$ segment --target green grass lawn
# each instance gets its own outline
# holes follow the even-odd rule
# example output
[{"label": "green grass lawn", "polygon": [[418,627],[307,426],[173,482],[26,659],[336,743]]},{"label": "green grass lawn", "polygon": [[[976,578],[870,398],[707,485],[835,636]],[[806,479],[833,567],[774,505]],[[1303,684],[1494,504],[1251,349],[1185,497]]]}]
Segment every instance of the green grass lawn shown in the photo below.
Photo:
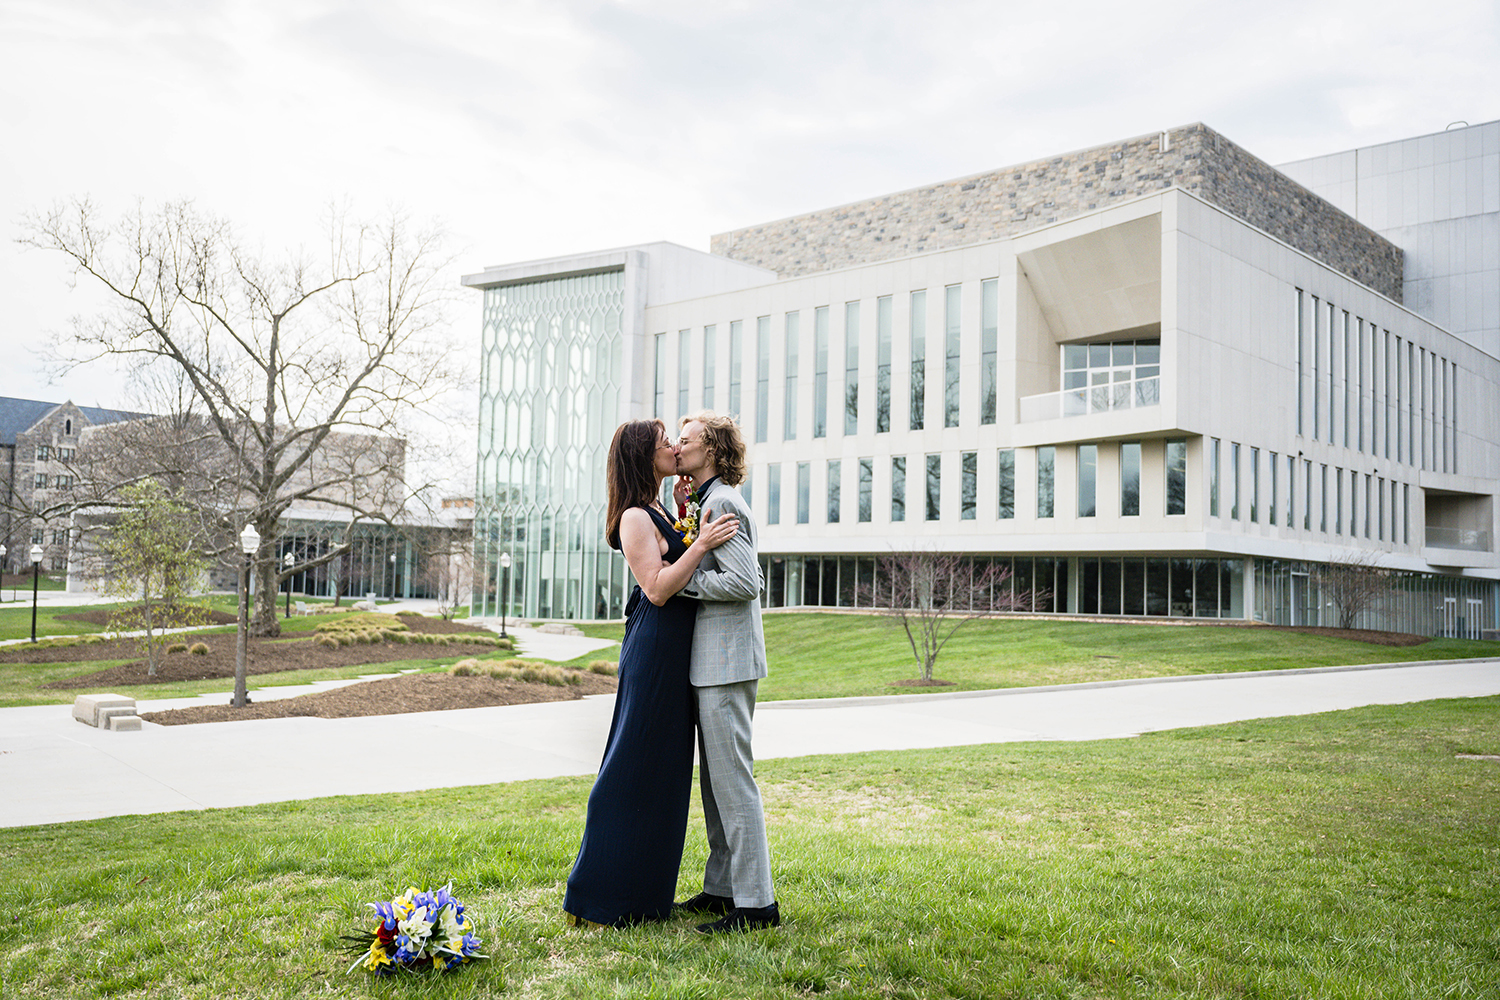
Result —
[{"label": "green grass lawn", "polygon": [[[1500,996],[1500,762],[1456,758],[1457,753],[1500,754],[1500,698],[1361,709],[1088,743],[1035,743],[763,761],[759,765],[784,926],[722,941],[699,938],[688,919],[628,931],[581,932],[564,928],[558,909],[583,822],[587,777],[0,830],[0,868],[10,916],[0,922],[0,995],[37,998],[373,996],[377,997],[862,998],[1478,998]],[[412,886],[434,887],[450,880],[476,920],[490,960],[441,978],[372,980],[339,951],[338,936],[366,924],[366,903]],[[678,895],[694,892],[706,849],[695,811]]]},{"label": "green grass lawn", "polygon": [[[1500,643],[1438,638],[1415,647],[1391,647],[1266,628],[1146,625],[1122,622],[992,619],[966,623],[942,652],[934,676],[952,682],[953,687],[920,690],[973,690],[1196,674],[1473,657],[1500,656]],[[915,689],[890,687],[893,682],[921,675],[900,626],[880,616],[818,613],[777,613],[763,616],[770,675],[759,685],[759,701],[911,693]],[[596,638],[620,638],[623,625],[585,625],[581,630]],[[617,646],[578,659],[618,659]]]}]

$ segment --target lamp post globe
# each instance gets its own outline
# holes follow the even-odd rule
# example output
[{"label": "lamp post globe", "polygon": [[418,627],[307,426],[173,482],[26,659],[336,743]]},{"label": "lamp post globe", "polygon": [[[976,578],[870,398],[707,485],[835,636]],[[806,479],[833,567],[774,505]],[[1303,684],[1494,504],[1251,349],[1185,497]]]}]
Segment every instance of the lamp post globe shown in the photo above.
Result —
[{"label": "lamp post globe", "polygon": [[31,642],[36,643],[39,566],[44,554],[42,547],[38,544],[33,544],[29,553],[33,567],[33,607],[31,637]]},{"label": "lamp post globe", "polygon": [[502,626],[500,634],[500,638],[508,638],[506,631],[506,613],[509,600],[508,581],[508,571],[513,562],[509,552],[503,552],[499,558],[499,563],[502,569],[502,581],[500,599],[502,614]]},{"label": "lamp post globe", "polygon": [[[291,579],[289,575],[285,582],[286,604],[285,617],[290,620],[291,614]],[[286,570],[290,570],[294,563],[295,559],[293,552],[289,550],[285,555],[283,561],[283,565]]]},{"label": "lamp post globe", "polygon": [[250,572],[254,555],[259,549],[261,537],[253,524],[246,524],[239,537],[240,545],[244,558],[241,576],[239,611],[237,634],[237,650],[234,694],[231,704],[235,707],[243,707],[249,703],[246,688],[246,673],[248,614],[248,596],[250,584]]}]

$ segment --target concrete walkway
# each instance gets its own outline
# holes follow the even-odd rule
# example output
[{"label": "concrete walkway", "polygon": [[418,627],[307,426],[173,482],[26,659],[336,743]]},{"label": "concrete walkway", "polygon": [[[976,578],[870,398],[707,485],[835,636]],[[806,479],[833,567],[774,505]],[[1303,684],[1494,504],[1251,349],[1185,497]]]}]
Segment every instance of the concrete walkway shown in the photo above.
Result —
[{"label": "concrete walkway", "polygon": [[[613,695],[567,702],[335,720],[304,718],[167,727],[148,725],[139,732],[100,731],[72,720],[68,705],[0,709],[0,826],[20,826],[130,814],[244,805],[344,794],[383,793],[594,773],[598,766],[613,707]],[[982,692],[762,703],[756,716],[755,751],[760,759],[838,753],[1042,740],[1089,740],[1266,717],[1307,714],[1369,705],[1500,694],[1500,658],[1222,675]],[[461,748],[438,771],[431,764],[434,745]],[[144,703],[143,711],[176,703]]]}]

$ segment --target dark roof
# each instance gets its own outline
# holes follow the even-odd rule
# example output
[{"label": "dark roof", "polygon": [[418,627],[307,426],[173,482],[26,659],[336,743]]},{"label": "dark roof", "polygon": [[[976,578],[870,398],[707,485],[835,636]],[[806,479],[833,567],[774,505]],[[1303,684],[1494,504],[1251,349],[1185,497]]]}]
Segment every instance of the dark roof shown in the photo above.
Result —
[{"label": "dark roof", "polygon": [[[18,435],[27,431],[50,412],[61,404],[57,403],[6,397],[0,397],[0,445],[14,445]],[[146,415],[127,411],[79,406],[78,410],[92,424],[102,424],[140,417]]]}]

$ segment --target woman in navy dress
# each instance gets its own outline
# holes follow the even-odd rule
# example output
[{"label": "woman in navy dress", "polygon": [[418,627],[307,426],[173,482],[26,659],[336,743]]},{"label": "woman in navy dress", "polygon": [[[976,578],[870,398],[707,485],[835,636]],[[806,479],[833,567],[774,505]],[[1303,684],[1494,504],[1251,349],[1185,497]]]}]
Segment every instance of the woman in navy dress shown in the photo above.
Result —
[{"label": "woman in navy dress", "polygon": [[622,926],[669,917],[685,839],[695,741],[692,694],[687,676],[698,601],[675,595],[686,585],[704,554],[735,535],[737,520],[726,516],[706,526],[689,545],[659,502],[661,481],[676,472],[676,453],[660,421],[630,421],[618,428],[610,447],[607,470],[609,501],[605,536],[611,546],[622,551],[638,584],[627,605],[627,626],[620,653],[617,697],[603,760],[590,796],[582,844],[567,884],[564,911],[569,923],[584,926]]}]

